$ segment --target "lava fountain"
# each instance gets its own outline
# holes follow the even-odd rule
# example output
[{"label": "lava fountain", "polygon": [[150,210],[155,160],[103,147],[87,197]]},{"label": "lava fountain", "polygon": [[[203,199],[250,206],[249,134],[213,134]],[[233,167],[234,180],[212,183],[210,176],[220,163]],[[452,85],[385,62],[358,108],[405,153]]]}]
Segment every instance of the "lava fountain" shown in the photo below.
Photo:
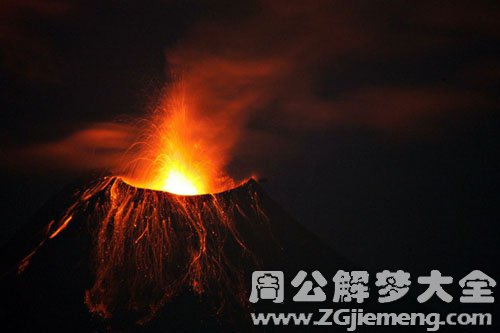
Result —
[{"label": "lava fountain", "polygon": [[173,85],[167,93],[153,114],[150,120],[146,121],[140,139],[128,151],[124,158],[125,163],[119,172],[125,182],[133,186],[169,192],[182,195],[195,195],[221,192],[234,187],[236,183],[222,171],[227,161],[228,150],[223,138],[219,137],[214,129],[214,124],[199,114],[196,103],[190,102],[186,96],[186,87],[182,82]]}]

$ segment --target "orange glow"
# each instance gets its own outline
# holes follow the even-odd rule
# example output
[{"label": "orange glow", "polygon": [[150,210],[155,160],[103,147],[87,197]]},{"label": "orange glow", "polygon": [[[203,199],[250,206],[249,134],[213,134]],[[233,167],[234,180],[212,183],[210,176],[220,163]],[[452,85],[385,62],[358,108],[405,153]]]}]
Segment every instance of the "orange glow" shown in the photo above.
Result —
[{"label": "orange glow", "polygon": [[257,225],[266,219],[261,211],[257,198],[250,193],[244,193],[246,209],[232,199],[236,192],[225,191],[235,187],[235,182],[223,172],[235,137],[228,123],[221,124],[201,116],[199,100],[187,97],[185,84],[176,84],[170,88],[150,118],[136,125],[143,128],[141,137],[126,152],[122,158],[120,167],[111,175],[98,180],[76,194],[74,203],[58,218],[48,226],[46,239],[18,265],[19,272],[23,272],[38,248],[67,232],[69,225],[88,221],[93,240],[92,256],[94,281],[85,292],[85,303],[90,311],[104,318],[135,312],[138,322],[147,322],[169,301],[186,287],[196,294],[213,293],[222,309],[225,300],[245,306],[246,298],[244,287],[243,268],[246,264],[256,264],[251,252],[240,237],[236,224],[237,219]]},{"label": "orange glow", "polygon": [[49,236],[49,239],[51,239],[55,237],[63,230],[67,227],[68,223],[72,220],[72,216],[70,216],[65,219],[60,227]]},{"label": "orange glow", "polygon": [[260,200],[250,186],[215,194],[196,196],[178,195],[129,186],[118,176],[107,176],[98,180],[76,195],[74,202],[59,219],[50,221],[45,230],[46,237],[18,265],[18,275],[23,273],[40,247],[67,233],[69,225],[76,223],[88,223],[84,229],[90,230],[94,246],[92,252],[93,283],[85,291],[85,303],[89,311],[105,319],[133,313],[139,324],[148,322],[168,302],[181,293],[183,288],[187,288],[197,295],[206,294],[221,311],[227,301],[245,307],[247,300],[244,275],[244,267],[257,267],[258,262],[245,240],[241,237],[238,225],[242,223],[252,227],[254,233],[252,237],[268,237],[267,216],[261,208]]},{"label": "orange glow", "polygon": [[169,173],[162,188],[163,190],[174,193],[188,195],[193,195],[198,194],[204,192],[201,189],[201,184],[194,183],[193,179],[190,179],[188,173],[184,173],[178,170],[172,169]]},{"label": "orange glow", "polygon": [[212,136],[212,130],[210,122],[198,115],[196,103],[188,101],[184,84],[180,83],[172,86],[153,114],[151,120],[145,122],[145,127],[140,139],[126,154],[126,163],[121,172],[123,180],[132,186],[170,192],[175,194],[192,195],[219,192],[232,188],[236,184],[223,171],[227,153]]}]

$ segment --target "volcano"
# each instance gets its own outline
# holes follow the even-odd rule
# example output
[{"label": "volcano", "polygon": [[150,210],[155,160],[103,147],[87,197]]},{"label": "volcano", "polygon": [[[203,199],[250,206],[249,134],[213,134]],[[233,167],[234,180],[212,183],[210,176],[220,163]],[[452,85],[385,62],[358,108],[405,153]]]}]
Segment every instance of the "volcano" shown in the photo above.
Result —
[{"label": "volcano", "polygon": [[203,330],[232,331],[251,327],[250,313],[253,306],[248,301],[251,284],[250,279],[253,270],[280,270],[291,275],[301,270],[314,270],[327,264],[333,268],[349,266],[317,238],[294,220],[266,194],[260,184],[251,179],[233,189],[215,194],[185,196],[131,186],[118,177],[108,176],[98,177],[92,176],[91,180],[80,180],[54,196],[6,246],[2,252],[2,307],[8,326],[15,330],[128,331],[190,331]]},{"label": "volcano", "polygon": [[[1,285],[3,314],[8,327],[16,331],[174,331],[241,331],[253,328],[250,313],[262,305],[249,302],[252,272],[258,270],[282,271],[289,277],[302,270],[312,271],[328,265],[333,269],[346,266],[327,246],[295,221],[267,195],[260,185],[252,179],[239,184],[225,172],[237,135],[230,135],[228,126],[220,126],[224,131],[214,131],[214,121],[202,116],[205,107],[187,94],[186,84],[181,81],[169,86],[151,115],[136,127],[134,143],[124,152],[120,162],[107,172],[96,173],[76,182],[53,197],[2,250]],[[88,134],[91,141],[101,140],[95,131]]]}]

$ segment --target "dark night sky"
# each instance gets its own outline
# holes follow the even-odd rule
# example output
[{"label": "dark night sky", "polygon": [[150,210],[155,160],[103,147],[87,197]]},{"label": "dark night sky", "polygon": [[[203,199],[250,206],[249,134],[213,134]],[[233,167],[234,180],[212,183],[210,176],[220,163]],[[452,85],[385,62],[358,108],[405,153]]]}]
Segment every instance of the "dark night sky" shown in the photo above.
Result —
[{"label": "dark night sky", "polygon": [[[251,102],[239,104],[234,121],[243,134],[232,155],[229,171],[236,178],[255,172],[269,180],[264,185],[270,194],[304,225],[330,243],[341,254],[370,269],[390,267],[430,270],[434,268],[497,269],[499,246],[500,125],[498,91],[500,80],[500,10],[496,1],[445,1],[433,2],[365,1],[271,2],[219,2],[204,6],[197,1],[171,1],[143,4],[139,2],[54,2],[8,1],[2,10],[0,76],[2,183],[1,200],[4,206],[1,229],[4,242],[40,205],[70,181],[90,169],[82,159],[80,169],[23,156],[26,147],[61,140],[93,124],[144,116],[174,68],[182,68],[205,86],[200,95],[217,106],[248,97]],[[207,116],[220,117],[219,113],[208,111]]]}]

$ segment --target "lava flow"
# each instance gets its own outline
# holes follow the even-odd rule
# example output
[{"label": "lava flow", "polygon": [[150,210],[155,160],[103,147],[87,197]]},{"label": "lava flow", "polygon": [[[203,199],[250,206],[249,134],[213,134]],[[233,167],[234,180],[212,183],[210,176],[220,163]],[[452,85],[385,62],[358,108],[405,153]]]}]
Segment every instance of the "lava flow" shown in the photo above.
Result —
[{"label": "lava flow", "polygon": [[[62,237],[70,226],[83,221],[91,232],[92,244],[91,252],[93,276],[92,286],[85,291],[85,303],[90,311],[103,318],[122,317],[132,313],[138,322],[147,322],[168,302],[185,289],[199,295],[210,294],[219,309],[225,302],[245,304],[242,266],[255,261],[251,250],[240,236],[235,216],[249,224],[258,224],[267,218],[259,207],[258,198],[250,196],[245,205],[251,208],[243,208],[227,189],[235,187],[235,182],[222,172],[225,162],[221,148],[215,145],[206,121],[195,117],[196,112],[187,101],[183,85],[176,85],[169,92],[149,121],[144,121],[147,126],[140,140],[129,149],[123,158],[124,162],[117,174],[102,178],[81,192],[64,214],[48,225],[46,239],[41,242],[38,248],[55,238]],[[20,273],[25,269],[34,254],[30,254],[19,266]]]}]

